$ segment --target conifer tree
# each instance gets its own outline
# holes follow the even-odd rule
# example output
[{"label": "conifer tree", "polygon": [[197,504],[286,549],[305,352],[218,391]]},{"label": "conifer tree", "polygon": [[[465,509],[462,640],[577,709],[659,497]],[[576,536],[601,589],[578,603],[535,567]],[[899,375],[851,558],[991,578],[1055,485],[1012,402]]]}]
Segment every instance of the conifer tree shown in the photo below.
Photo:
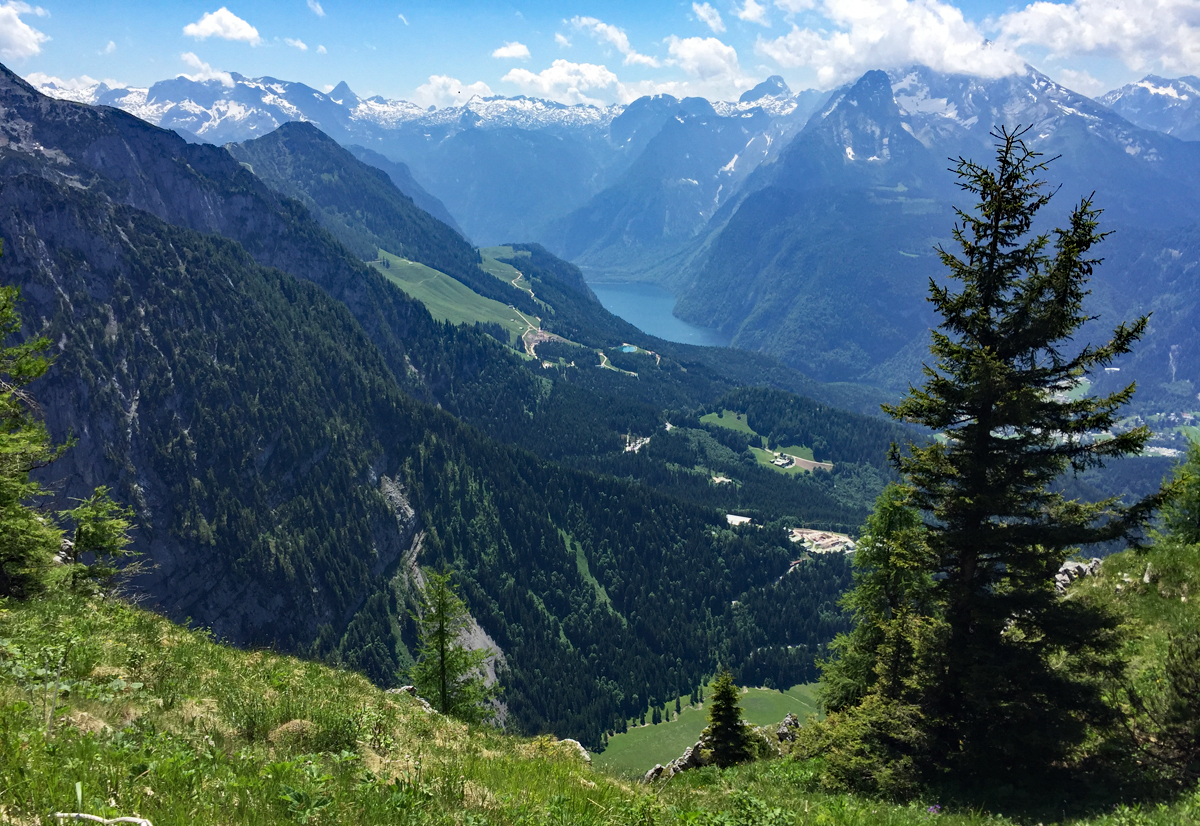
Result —
[{"label": "conifer tree", "polygon": [[745,761],[750,758],[750,747],[738,699],[738,690],[728,669],[722,668],[713,684],[710,699],[708,735],[708,744],[712,751],[713,761],[717,766],[726,767]]},{"label": "conifer tree", "polygon": [[[53,446],[48,432],[26,387],[49,369],[50,361],[44,353],[50,342],[43,337],[0,348],[0,597],[29,598],[45,589],[53,556],[59,549],[62,533],[53,522],[35,511],[30,502],[47,494],[41,485],[30,477],[31,470],[49,465],[64,450]],[[16,287],[0,287],[0,340],[7,340],[21,330],[21,320],[17,311],[18,291]]]},{"label": "conifer tree", "polygon": [[1038,177],[1048,165],[1021,140],[1025,132],[1000,130],[993,169],[961,158],[956,167],[961,189],[979,198],[974,212],[959,210],[953,237],[958,250],[937,249],[954,286],[930,283],[931,301],[942,320],[930,347],[936,363],[925,368],[925,382],[887,411],[896,418],[945,434],[946,441],[911,447],[909,455],[893,454],[911,504],[927,515],[925,539],[931,552],[924,573],[933,578],[932,611],[946,625],[940,659],[922,675],[921,704],[933,743],[932,758],[966,784],[1004,777],[1036,777],[1042,768],[1060,763],[1105,711],[1097,681],[1114,670],[1115,622],[1085,601],[1058,599],[1052,578],[1075,546],[1133,536],[1163,499],[1160,493],[1128,507],[1112,499],[1090,505],[1066,499],[1049,487],[1067,469],[1079,471],[1141,450],[1150,434],[1140,427],[1100,442],[1089,435],[1110,430],[1134,391],[1133,384],[1101,398],[1067,395],[1087,375],[1126,353],[1146,329],[1146,317],[1118,326],[1107,344],[1071,348],[1072,338],[1089,317],[1081,309],[1096,260],[1091,251],[1103,238],[1090,196],[1073,208],[1067,226],[1051,234],[1030,234],[1035,216],[1053,194]]},{"label": "conifer tree", "polygon": [[484,663],[492,651],[468,649],[460,639],[471,623],[469,613],[452,582],[452,575],[449,571],[437,572],[427,568],[424,573],[425,585],[420,596],[420,609],[413,617],[418,622],[420,641],[417,663],[412,670],[412,680],[419,694],[430,702],[438,712],[470,722],[480,722],[488,716],[487,704],[497,695],[497,685],[486,686]]}]

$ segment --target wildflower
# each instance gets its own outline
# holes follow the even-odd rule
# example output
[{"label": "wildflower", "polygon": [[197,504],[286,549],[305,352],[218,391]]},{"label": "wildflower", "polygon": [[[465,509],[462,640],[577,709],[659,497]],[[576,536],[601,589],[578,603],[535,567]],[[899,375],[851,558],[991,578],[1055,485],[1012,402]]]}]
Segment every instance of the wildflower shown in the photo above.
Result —
[{"label": "wildflower", "polygon": [[935,804],[927,808],[927,813],[933,815],[940,814],[941,810],[941,806],[939,804]]}]

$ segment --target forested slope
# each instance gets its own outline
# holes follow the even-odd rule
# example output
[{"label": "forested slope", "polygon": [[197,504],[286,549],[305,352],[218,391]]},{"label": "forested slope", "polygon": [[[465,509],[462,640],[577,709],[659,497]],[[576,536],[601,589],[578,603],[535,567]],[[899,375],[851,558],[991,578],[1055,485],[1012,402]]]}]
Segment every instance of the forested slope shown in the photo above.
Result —
[{"label": "forested slope", "polygon": [[[137,511],[136,545],[157,567],[141,583],[168,614],[202,623],[235,643],[277,646],[338,659],[388,685],[408,662],[409,570],[414,561],[456,568],[475,617],[507,657],[506,700],[515,727],[575,734],[591,743],[656,699],[686,692],[721,659],[736,666],[783,644],[773,617],[793,615],[805,646],[773,666],[776,679],[811,671],[811,657],[840,621],[833,603],[846,578],[841,559],[796,570],[814,584],[801,595],[756,603],[748,598],[787,572],[794,551],[779,528],[730,530],[719,510],[663,496],[637,483],[559,466],[492,439],[423,401],[436,399],[485,420],[484,409],[519,410],[546,387],[545,378],[512,366],[519,357],[477,331],[434,323],[423,308],[358,263],[295,202],[276,197],[221,149],[194,146],[119,112],[45,100],[8,75],[2,85],[7,143],[0,151],[0,234],[6,241],[0,276],[23,289],[28,332],[54,340],[59,362],[34,389],[57,439],[75,433],[79,443],[44,475],[62,499],[103,483]],[[815,604],[826,620],[810,623]]]}]

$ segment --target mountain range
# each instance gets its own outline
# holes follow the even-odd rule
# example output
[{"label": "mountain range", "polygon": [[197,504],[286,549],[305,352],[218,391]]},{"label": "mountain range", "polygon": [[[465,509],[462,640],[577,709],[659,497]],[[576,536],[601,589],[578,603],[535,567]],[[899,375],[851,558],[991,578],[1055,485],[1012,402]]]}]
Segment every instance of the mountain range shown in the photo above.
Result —
[{"label": "mountain range", "polygon": [[[103,483],[136,513],[135,547],[151,565],[132,585],[167,615],[203,625],[231,643],[277,647],[344,663],[384,685],[397,684],[412,661],[414,591],[419,564],[454,568],[481,639],[498,653],[509,723],[518,730],[570,733],[593,745],[657,702],[689,691],[721,661],[756,681],[791,684],[813,678],[814,656],[846,621],[834,605],[850,574],[843,557],[798,560],[784,528],[799,524],[853,531],[887,478],[886,445],[912,436],[891,423],[830,405],[874,406],[880,397],[868,389],[820,384],[763,355],[658,341],[604,311],[574,266],[529,243],[482,253],[399,191],[391,179],[309,124],[297,123],[228,147],[194,143],[115,108],[47,98],[0,66],[0,279],[22,289],[24,333],[52,340],[56,364],[32,389],[54,438],[75,440],[65,459],[37,472],[58,500],[67,501]],[[538,314],[539,351],[495,325],[436,321],[387,264],[394,263],[505,309]],[[806,447],[832,471],[785,475],[757,458],[766,444]],[[700,419],[729,408],[759,423],[754,437]],[[744,383],[777,388],[752,398],[733,392]],[[750,516],[757,526],[731,528],[728,512]]]},{"label": "mountain range", "polygon": [[1148,77],[1092,101],[1031,68],[995,81],[914,67],[866,76],[830,93],[792,92],[780,78],[770,78],[732,103],[653,95],[622,106],[568,106],[530,98],[475,97],[460,106],[424,109],[409,102],[357,97],[344,83],[326,93],[273,78],[193,81],[181,77],[142,89],[42,89],[90,103],[116,105],[195,140],[245,142],[291,120],[306,120],[388,176],[418,206],[474,242],[486,244],[530,239],[579,264],[590,279],[659,281],[678,296],[677,315],[699,325],[720,328],[738,347],[765,352],[825,381],[855,380],[900,389],[917,376],[928,325],[923,285],[941,271],[932,247],[947,240],[961,196],[947,167],[957,158],[987,159],[996,125],[1031,127],[1025,140],[1053,160],[1046,178],[1060,190],[1045,218],[1048,226],[1093,189],[1106,226],[1115,230],[1101,251],[1111,264],[1098,270],[1092,300],[1108,324],[1154,310],[1146,343],[1123,367],[1143,384],[1143,398],[1176,399],[1200,379],[1200,363],[1192,355],[1189,281],[1155,274],[1149,291],[1127,267],[1186,271],[1197,262],[1189,250],[1200,168],[1195,145],[1197,79]]}]

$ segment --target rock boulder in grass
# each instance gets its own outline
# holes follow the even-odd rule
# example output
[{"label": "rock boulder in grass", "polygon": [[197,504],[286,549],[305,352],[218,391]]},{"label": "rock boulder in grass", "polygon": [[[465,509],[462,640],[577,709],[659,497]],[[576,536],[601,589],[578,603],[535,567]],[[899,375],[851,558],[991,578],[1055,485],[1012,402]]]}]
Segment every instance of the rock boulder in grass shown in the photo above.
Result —
[{"label": "rock boulder in grass", "polygon": [[592,762],[592,757],[585,747],[579,741],[569,738],[559,741],[563,744],[576,751],[582,761],[590,765]]},{"label": "rock boulder in grass", "polygon": [[399,688],[386,689],[385,694],[404,694],[410,696],[419,706],[425,712],[431,714],[437,713],[433,707],[423,698],[419,696],[415,687],[411,685],[407,685]]},{"label": "rock boulder in grass", "polygon": [[668,764],[667,769],[670,776],[672,776],[686,770],[703,767],[709,763],[703,752],[703,742],[699,741],[690,747],[678,758]]},{"label": "rock boulder in grass", "polygon": [[661,778],[666,771],[665,767],[660,764],[656,764],[653,768],[646,772],[641,781],[644,784],[650,784]]},{"label": "rock boulder in grass", "polygon": [[1055,586],[1058,593],[1064,593],[1069,585],[1074,581],[1083,577],[1093,575],[1099,570],[1101,559],[1093,557],[1088,561],[1069,560],[1063,563],[1055,577]]},{"label": "rock boulder in grass", "polygon": [[797,716],[793,713],[789,712],[785,717],[776,730],[776,736],[780,742],[794,742],[796,738],[796,734],[800,726]]}]

